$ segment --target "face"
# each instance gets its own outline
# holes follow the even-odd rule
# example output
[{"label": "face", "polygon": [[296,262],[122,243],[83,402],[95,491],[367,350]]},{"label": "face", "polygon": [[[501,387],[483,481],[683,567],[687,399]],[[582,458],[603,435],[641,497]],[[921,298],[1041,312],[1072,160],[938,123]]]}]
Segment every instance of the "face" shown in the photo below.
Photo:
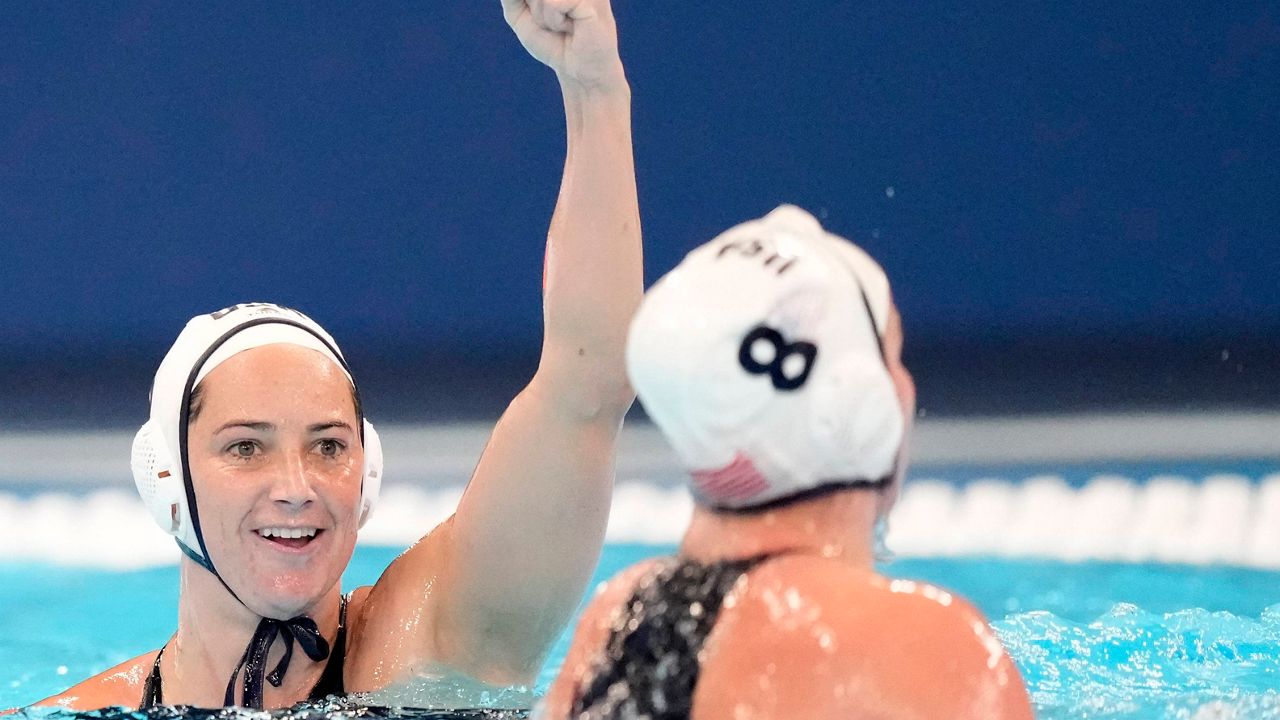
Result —
[{"label": "face", "polygon": [[341,369],[321,353],[299,346],[280,344],[255,348],[236,354],[208,373],[202,381],[198,413],[189,425],[188,454],[203,536],[210,556],[223,579],[252,610],[264,616],[287,618],[301,614],[334,586],[352,556],[357,532],[363,461],[351,384]]},{"label": "face", "polygon": [[891,304],[889,317],[884,338],[886,362],[904,418],[904,433],[897,464],[897,473],[889,489],[882,494],[881,515],[885,515],[896,501],[906,469],[909,452],[909,441],[916,409],[916,392],[914,382],[910,373],[902,362],[902,352],[904,340],[901,318],[895,304]]}]

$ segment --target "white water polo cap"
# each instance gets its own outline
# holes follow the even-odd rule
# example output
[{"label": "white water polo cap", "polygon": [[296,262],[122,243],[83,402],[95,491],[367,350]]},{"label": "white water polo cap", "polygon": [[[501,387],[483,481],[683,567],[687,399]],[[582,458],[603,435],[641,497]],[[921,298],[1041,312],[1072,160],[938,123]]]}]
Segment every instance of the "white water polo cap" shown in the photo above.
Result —
[{"label": "white water polo cap", "polygon": [[[177,539],[184,552],[205,566],[213,568],[204,548],[194,490],[189,480],[186,447],[187,424],[192,392],[210,371],[240,351],[271,344],[292,344],[320,352],[341,368],[351,382],[359,410],[358,391],[344,358],[331,336],[308,316],[289,308],[267,303],[246,303],[190,319],[162,361],[153,381],[149,421],[140,428],[134,439],[131,464],[135,483],[146,507],[159,526]],[[383,458],[378,434],[362,414],[359,419],[364,458],[359,524],[363,526],[377,500],[383,472]]]},{"label": "white water polo cap", "polygon": [[783,205],[765,217],[736,226],[695,250],[648,291],[631,325],[627,349],[628,373],[640,400],[691,474],[693,495],[700,504],[725,511],[761,508],[838,487],[881,486],[892,481],[904,430],[904,418],[884,356],[883,338],[892,305],[888,280],[882,268],[856,245],[825,232],[816,218],[796,207]]}]

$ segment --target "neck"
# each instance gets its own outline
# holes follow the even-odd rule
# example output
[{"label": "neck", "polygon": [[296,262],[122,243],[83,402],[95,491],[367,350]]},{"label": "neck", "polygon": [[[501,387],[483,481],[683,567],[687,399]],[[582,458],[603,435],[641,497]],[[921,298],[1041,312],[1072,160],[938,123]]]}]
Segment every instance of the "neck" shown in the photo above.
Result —
[{"label": "neck", "polygon": [[700,562],[709,562],[778,553],[807,554],[829,558],[862,569],[872,570],[874,562],[874,534],[880,493],[872,490],[849,489],[755,513],[727,513],[696,506],[693,518],[681,544],[680,554]]},{"label": "neck", "polygon": [[[252,637],[263,618],[238,601],[212,573],[183,556],[181,562],[178,630],[167,645],[161,662],[166,704],[189,704],[207,707],[221,707],[231,671],[239,664]],[[267,708],[291,705],[304,698],[323,670],[324,662],[314,662],[296,646],[281,688],[268,685],[263,689]],[[313,618],[325,638],[332,642],[336,637],[339,620],[340,591],[336,585],[312,606],[298,613]],[[284,653],[284,643],[278,639],[270,649],[267,667],[274,667]],[[242,674],[236,683],[239,689],[243,678]],[[236,689],[237,702],[241,692]]]}]

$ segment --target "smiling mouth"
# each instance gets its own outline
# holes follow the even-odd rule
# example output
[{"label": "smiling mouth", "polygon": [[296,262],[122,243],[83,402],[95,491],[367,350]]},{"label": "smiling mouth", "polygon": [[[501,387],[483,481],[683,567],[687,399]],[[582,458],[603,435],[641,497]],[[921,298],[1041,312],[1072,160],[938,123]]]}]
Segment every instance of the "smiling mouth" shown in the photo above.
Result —
[{"label": "smiling mouth", "polygon": [[255,531],[258,536],[265,540],[283,548],[300,549],[307,546],[320,536],[323,530],[315,528],[262,528]]}]

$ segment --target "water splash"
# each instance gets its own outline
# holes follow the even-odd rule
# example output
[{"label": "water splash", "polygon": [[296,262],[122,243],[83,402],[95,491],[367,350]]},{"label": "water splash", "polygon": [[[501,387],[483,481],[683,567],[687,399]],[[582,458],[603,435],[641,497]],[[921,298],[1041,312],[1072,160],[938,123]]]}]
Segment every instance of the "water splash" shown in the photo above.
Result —
[{"label": "water splash", "polygon": [[419,671],[414,677],[374,692],[353,694],[347,700],[352,707],[361,706],[426,709],[472,708],[494,710],[531,707],[536,699],[533,689],[526,686],[497,686],[480,681],[442,665],[437,665]]},{"label": "water splash", "polygon": [[1196,608],[1164,614],[1151,613],[1123,602],[1090,623],[1076,623],[1045,611],[1016,614],[992,624],[1024,674],[1040,717],[1048,720],[1086,718],[1140,718],[1144,720],[1220,720],[1280,718],[1280,604],[1265,609],[1257,619]]},{"label": "water splash", "polygon": [[430,709],[363,705],[351,698],[336,698],[300,703],[292,707],[269,711],[254,710],[242,708],[202,709],[179,706],[163,706],[142,710],[123,708],[113,708],[84,712],[76,712],[53,708],[29,708],[5,717],[29,720],[528,720],[530,711],[519,709],[482,709],[434,710]]}]

